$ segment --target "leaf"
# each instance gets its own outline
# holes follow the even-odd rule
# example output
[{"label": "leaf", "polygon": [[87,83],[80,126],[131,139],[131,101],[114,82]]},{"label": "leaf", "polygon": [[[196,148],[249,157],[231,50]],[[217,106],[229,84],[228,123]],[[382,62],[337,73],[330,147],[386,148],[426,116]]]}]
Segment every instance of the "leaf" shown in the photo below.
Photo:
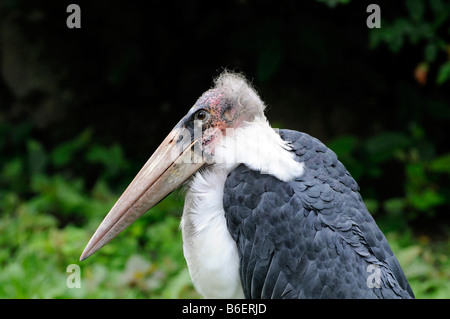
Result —
[{"label": "leaf", "polygon": [[422,248],[420,246],[416,245],[405,248],[398,253],[398,256],[401,261],[406,264],[410,264],[418,258],[422,252]]},{"label": "leaf", "polygon": [[439,173],[450,173],[450,153],[445,155],[444,155],[437,158],[432,161],[429,166],[429,169],[434,172]]},{"label": "leaf", "polygon": [[441,194],[432,189],[425,189],[424,191],[418,192],[409,192],[408,197],[409,201],[413,207],[421,211],[430,214],[428,215],[432,215],[435,213],[431,209],[444,203],[446,198]]},{"label": "leaf", "polygon": [[69,163],[74,156],[75,153],[88,145],[91,139],[92,134],[92,130],[86,129],[79,135],[72,140],[66,142],[60,145],[52,151],[51,155],[52,161],[54,165],[60,167],[65,165]]},{"label": "leaf", "polygon": [[385,43],[387,43],[391,51],[395,53],[399,52],[403,46],[405,40],[404,37],[409,34],[411,34],[411,31],[413,28],[409,20],[403,18],[399,18],[390,26],[385,23],[383,24],[384,26],[380,29],[384,31],[380,35]]},{"label": "leaf", "polygon": [[358,138],[354,136],[342,136],[328,143],[328,147],[334,151],[338,156],[338,157],[350,154],[355,148],[358,142]]},{"label": "leaf", "polygon": [[438,52],[438,47],[437,43],[433,42],[429,43],[428,43],[425,48],[424,51],[425,60],[428,62],[432,62],[436,59]]},{"label": "leaf", "polygon": [[434,15],[438,15],[444,13],[445,13],[446,7],[442,0],[430,0],[429,3]]},{"label": "leaf", "polygon": [[46,161],[47,163],[47,155],[42,145],[42,144],[35,140],[29,140],[27,143],[28,158],[28,162],[30,170],[31,175],[42,173],[45,167]]},{"label": "leaf", "polygon": [[437,84],[441,85],[447,81],[450,77],[450,61],[448,61],[442,65],[441,66],[438,72],[437,78],[436,83],[437,81]]},{"label": "leaf", "polygon": [[112,146],[108,147],[97,145],[93,145],[85,155],[86,160],[91,163],[95,163],[99,164],[105,168],[104,173],[108,176],[113,176],[128,167],[128,163],[124,156],[122,148],[117,144],[113,144]]},{"label": "leaf", "polygon": [[425,6],[423,1],[421,0],[407,0],[406,2],[406,6],[409,12],[409,14],[414,21],[419,22],[423,20],[423,18],[425,10]]},{"label": "leaf", "polygon": [[404,198],[392,198],[387,200],[383,203],[383,205],[384,209],[389,213],[394,213],[403,212],[406,202]]},{"label": "leaf", "polygon": [[164,298],[172,299],[179,298],[183,295],[182,292],[188,287],[191,285],[191,281],[189,273],[187,269],[183,269],[175,276],[169,281],[165,290],[163,297]]},{"label": "leaf", "polygon": [[319,2],[325,3],[328,7],[333,8],[337,6],[339,4],[347,4],[351,1],[349,0],[316,0]]},{"label": "leaf", "polygon": [[12,181],[21,179],[24,169],[24,164],[22,159],[17,157],[12,159],[7,163],[3,166],[2,173],[0,177],[2,179],[4,179],[9,182]]},{"label": "leaf", "polygon": [[364,202],[367,208],[372,215],[376,213],[378,211],[379,205],[378,201],[375,199],[364,199]]},{"label": "leaf", "polygon": [[381,163],[393,157],[396,152],[405,148],[410,145],[411,141],[404,133],[398,132],[385,132],[367,139],[366,144],[366,148],[370,155],[370,160],[376,163]]}]

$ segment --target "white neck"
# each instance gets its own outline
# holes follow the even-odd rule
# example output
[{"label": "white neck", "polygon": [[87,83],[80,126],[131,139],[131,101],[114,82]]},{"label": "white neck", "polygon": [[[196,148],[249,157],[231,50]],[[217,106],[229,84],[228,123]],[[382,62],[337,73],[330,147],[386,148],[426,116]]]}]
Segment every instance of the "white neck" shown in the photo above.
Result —
[{"label": "white neck", "polygon": [[221,164],[225,166],[229,172],[241,163],[245,164],[250,168],[261,173],[272,175],[283,181],[289,181],[302,175],[304,170],[303,164],[295,161],[294,158],[295,154],[290,151],[291,147],[287,142],[283,141],[277,131],[271,127],[264,116],[258,116],[251,122],[246,122],[237,129],[227,129],[226,134],[220,143],[216,146],[214,159],[217,164]]},{"label": "white neck", "polygon": [[190,181],[186,197],[181,226],[183,238],[183,249],[191,277],[197,290],[206,298],[244,298],[239,272],[239,257],[237,247],[228,230],[223,205],[223,194],[225,181],[229,173],[241,163],[245,164],[252,169],[266,174],[270,174],[284,181],[288,181],[303,174],[303,164],[296,162],[288,144],[282,140],[278,133],[269,126],[265,117],[261,117],[250,123],[246,123],[236,130],[229,131],[215,150],[215,163],[204,170],[197,172]]}]

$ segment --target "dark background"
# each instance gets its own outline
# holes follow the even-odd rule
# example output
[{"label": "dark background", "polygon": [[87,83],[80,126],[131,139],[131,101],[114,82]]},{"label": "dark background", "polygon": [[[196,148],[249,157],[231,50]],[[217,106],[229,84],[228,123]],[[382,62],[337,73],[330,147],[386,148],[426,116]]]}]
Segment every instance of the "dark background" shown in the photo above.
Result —
[{"label": "dark background", "polygon": [[[421,243],[447,242],[450,203],[448,126],[450,122],[450,71],[445,68],[450,56],[449,1],[377,1],[381,8],[382,29],[369,29],[366,25],[368,1],[311,0],[305,1],[71,1],[81,6],[81,29],[69,29],[66,25],[68,1],[31,1],[7,0],[0,2],[0,145],[3,176],[0,180],[0,190],[5,196],[14,191],[22,202],[42,196],[40,186],[33,186],[34,175],[61,176],[66,180],[83,179],[82,193],[87,197],[98,181],[103,180],[117,196],[170,130],[225,68],[244,73],[254,85],[268,106],[266,114],[273,127],[299,130],[317,137],[334,150],[358,182],[369,208],[384,229],[410,233],[404,242],[417,240]],[[70,225],[83,228],[89,219],[75,208],[63,214],[60,207],[51,206],[50,213],[57,221],[60,228]],[[13,212],[20,204],[3,204]]]},{"label": "dark background", "polygon": [[[200,1],[148,1],[138,2],[116,1],[78,1],[82,11],[82,29],[67,29],[66,24],[68,1],[9,1],[10,5],[4,4],[2,12],[2,57],[1,108],[3,121],[33,120],[40,135],[51,143],[56,143],[71,137],[87,125],[93,127],[97,136],[107,142],[120,141],[130,154],[148,153],[207,88],[223,68],[241,71],[249,77],[269,106],[268,117],[273,122],[281,122],[287,127],[307,132],[325,141],[343,134],[371,135],[383,130],[406,130],[411,121],[418,121],[434,138],[439,151],[445,150],[443,118],[431,116],[430,101],[448,103],[449,96],[448,85],[438,86],[434,83],[422,86],[414,79],[414,69],[425,58],[420,43],[413,46],[406,41],[399,53],[394,54],[384,45],[369,49],[370,30],[366,25],[368,2],[356,1],[331,8],[317,1],[235,1],[209,3]],[[382,2],[382,19],[391,20],[408,15],[404,2],[400,1]],[[441,63],[446,57],[443,51],[439,57]],[[447,39],[446,28],[441,28]]]}]

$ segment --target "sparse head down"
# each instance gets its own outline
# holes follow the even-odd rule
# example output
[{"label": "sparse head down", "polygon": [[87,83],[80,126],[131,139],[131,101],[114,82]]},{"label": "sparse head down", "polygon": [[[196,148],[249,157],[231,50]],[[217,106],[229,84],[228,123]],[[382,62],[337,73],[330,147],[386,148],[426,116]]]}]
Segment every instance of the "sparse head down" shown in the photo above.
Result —
[{"label": "sparse head down", "polygon": [[247,121],[251,121],[255,116],[264,114],[265,105],[255,90],[243,75],[237,73],[233,73],[225,70],[220,76],[215,79],[213,90],[217,90],[223,92],[223,96],[225,100],[232,105],[236,106],[245,116]]},{"label": "sparse head down", "polygon": [[265,106],[253,87],[241,74],[224,71],[214,81],[214,86],[210,89],[202,94],[191,109],[189,113],[194,113],[200,110],[206,110],[211,118],[208,123],[204,123],[204,130],[213,127],[223,130],[226,128],[236,128],[245,121],[251,121],[257,116],[262,116],[264,113]]},{"label": "sparse head down", "polygon": [[215,152],[215,148],[222,139],[231,132],[229,129],[237,129],[242,127],[258,118],[265,118],[264,113],[265,105],[251,85],[243,75],[227,71],[223,71],[214,81],[213,87],[202,94],[197,100],[184,118],[177,124],[176,129],[180,129],[186,132],[178,142],[183,149],[192,143],[196,137],[200,137],[199,145],[201,149],[202,154],[210,157]]}]

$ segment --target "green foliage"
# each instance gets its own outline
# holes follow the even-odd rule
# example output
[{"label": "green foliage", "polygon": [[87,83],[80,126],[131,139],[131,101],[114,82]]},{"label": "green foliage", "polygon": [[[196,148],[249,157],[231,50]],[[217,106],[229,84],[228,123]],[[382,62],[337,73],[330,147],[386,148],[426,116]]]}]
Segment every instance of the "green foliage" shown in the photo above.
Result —
[{"label": "green foliage", "polygon": [[351,1],[349,0],[316,0],[319,2],[325,3],[328,7],[333,8],[337,6],[339,4],[347,4]]},{"label": "green foliage", "polygon": [[436,82],[439,84],[443,84],[445,82],[449,79],[450,79],[450,61],[448,61],[439,67],[441,68],[439,69]]},{"label": "green foliage", "polygon": [[400,213],[408,219],[412,220],[424,215],[430,217],[438,217],[437,214],[444,214],[450,206],[450,188],[446,182],[450,169],[450,154],[438,155],[434,153],[433,143],[426,138],[422,129],[416,125],[412,125],[410,135],[402,132],[383,132],[362,141],[352,136],[344,136],[329,142],[328,146],[336,152],[341,160],[352,174],[356,180],[366,179],[368,186],[362,190],[368,198],[375,201],[382,196],[377,195],[377,190],[370,188],[370,184],[376,184],[377,180],[389,179],[384,168],[389,164],[394,164],[402,168],[404,177],[403,192],[401,197],[397,195],[380,200],[372,205],[378,208],[382,207],[386,213]]},{"label": "green foliage", "polygon": [[[32,129],[26,124],[13,129],[5,124],[0,127],[0,226],[0,298],[198,298],[190,281],[182,251],[181,236],[178,228],[183,201],[177,192],[171,195],[98,253],[83,262],[79,262],[79,256],[98,225],[120,195],[108,187],[113,181],[125,185],[130,181],[130,176],[119,177],[130,170],[137,172],[139,168],[130,166],[125,158],[121,147],[117,145],[105,146],[95,143],[93,131],[89,129],[49,151],[38,140],[28,137]],[[66,282],[68,274],[66,270],[69,264],[78,264],[81,269],[81,288],[68,289]],[[87,186],[88,174],[93,171],[97,172],[91,186]]]},{"label": "green foliage", "polygon": [[450,287],[448,284],[448,279],[450,275],[450,260],[448,257],[448,253],[450,246],[448,241],[436,242],[430,242],[429,238],[424,236],[417,238],[412,238],[411,233],[408,232],[401,234],[397,232],[386,233],[386,236],[392,249],[396,255],[415,294],[416,298],[433,298],[448,299],[450,295]]},{"label": "green foliage", "polygon": [[437,72],[436,83],[441,85],[450,79],[450,70],[448,34],[448,30],[445,29],[450,19],[450,2],[443,0],[433,0],[429,1],[421,0],[407,0],[405,3],[405,16],[401,17],[396,17],[393,21],[388,21],[383,18],[383,8],[381,13],[382,19],[381,28],[377,29],[371,29],[369,42],[372,49],[378,47],[381,43],[385,43],[393,53],[397,53],[409,44],[423,51],[423,59],[426,66],[425,72],[428,72],[428,65],[435,63]]},{"label": "green foliage", "polygon": [[432,172],[439,173],[445,173],[449,174],[450,172],[450,154],[446,154],[444,155],[436,158],[430,163],[429,168]]},{"label": "green foliage", "polygon": [[[366,139],[362,139],[352,136],[343,136],[332,141],[327,145],[336,152],[339,158],[356,179],[365,183],[362,189],[362,195],[369,210],[375,217],[380,227],[384,232],[408,279],[417,298],[449,298],[450,291],[447,279],[450,275],[450,259],[448,255],[450,248],[447,238],[450,233],[450,228],[443,226],[445,232],[443,241],[438,236],[432,237],[429,233],[433,234],[434,230],[423,229],[421,235],[414,236],[408,224],[417,220],[439,220],[447,213],[450,207],[450,187],[448,183],[448,175],[450,171],[450,154],[435,155],[432,141],[427,138],[422,128],[416,124],[410,126],[409,135],[402,132],[384,132]],[[393,194],[382,194],[381,191],[387,186],[385,181],[393,180],[389,175],[393,172],[384,168],[393,165],[403,174],[403,184],[398,185],[402,192]],[[378,188],[372,186],[381,183],[382,187]]]},{"label": "green foliage", "polygon": [[[108,186],[124,170],[138,171],[138,167],[130,168],[120,145],[104,146],[95,143],[93,130],[87,130],[51,150],[46,150],[42,143],[27,136],[31,129],[25,125],[12,131],[0,126],[0,142],[2,153],[0,160],[0,209],[2,213],[0,219],[0,297],[7,298],[199,298],[191,283],[183,255],[179,224],[183,201],[179,192],[174,193],[146,214],[99,252],[85,261],[78,261],[81,252],[98,225],[119,195]],[[384,177],[383,164],[394,161],[400,163],[405,171],[405,182],[402,196],[380,198],[375,190],[366,190],[372,197],[365,197],[370,211],[376,215],[418,298],[448,298],[450,294],[446,280],[450,274],[449,247],[447,241],[432,241],[426,234],[414,238],[404,219],[413,220],[424,214],[431,217],[449,206],[448,188],[440,185],[439,180],[449,176],[450,154],[438,155],[425,151],[430,143],[420,127],[412,126],[410,134],[399,132],[387,132],[365,139],[345,135],[328,144],[358,180],[368,179],[373,182]],[[67,276],[66,269],[69,264],[78,264],[81,268],[81,289],[66,287]],[[94,183],[88,188],[85,175],[77,175],[78,166],[82,166],[87,173],[92,165],[99,172]],[[127,176],[119,184],[126,184],[131,177]]]}]

